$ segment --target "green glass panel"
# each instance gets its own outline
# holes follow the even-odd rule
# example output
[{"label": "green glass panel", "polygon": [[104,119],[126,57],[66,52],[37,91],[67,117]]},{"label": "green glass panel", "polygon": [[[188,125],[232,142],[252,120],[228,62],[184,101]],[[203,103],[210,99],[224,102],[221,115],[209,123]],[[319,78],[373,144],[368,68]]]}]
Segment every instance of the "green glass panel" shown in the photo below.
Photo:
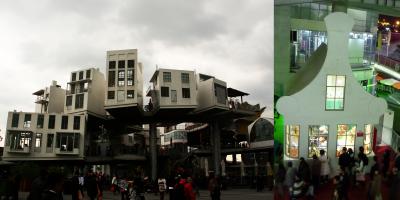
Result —
[{"label": "green glass panel", "polygon": [[335,108],[334,105],[334,99],[326,99],[326,109],[329,110],[333,110]]},{"label": "green glass panel", "polygon": [[343,109],[343,99],[335,99],[335,109],[339,109],[337,110]]}]

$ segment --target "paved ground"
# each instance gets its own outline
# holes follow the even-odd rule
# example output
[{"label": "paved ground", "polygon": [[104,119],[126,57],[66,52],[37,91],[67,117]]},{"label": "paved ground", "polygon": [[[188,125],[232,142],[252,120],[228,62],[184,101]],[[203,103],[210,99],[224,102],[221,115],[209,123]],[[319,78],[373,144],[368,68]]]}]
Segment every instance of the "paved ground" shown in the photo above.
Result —
[{"label": "paved ground", "polygon": [[[273,192],[269,191],[257,192],[254,191],[256,190],[244,189],[232,189],[230,190],[222,191],[221,196],[221,200],[272,200],[273,198]],[[103,200],[118,200],[122,198],[118,195],[114,195],[110,192],[105,192],[104,195]],[[200,197],[197,197],[197,200],[207,200],[211,199],[209,196],[208,191],[203,190],[201,191],[200,192]],[[150,194],[146,194],[146,200],[159,200],[159,196],[158,195]],[[19,197],[20,200],[26,200],[28,193],[22,192],[20,192]],[[71,200],[71,195],[64,195],[64,200]],[[165,200],[170,200],[167,193]]]}]

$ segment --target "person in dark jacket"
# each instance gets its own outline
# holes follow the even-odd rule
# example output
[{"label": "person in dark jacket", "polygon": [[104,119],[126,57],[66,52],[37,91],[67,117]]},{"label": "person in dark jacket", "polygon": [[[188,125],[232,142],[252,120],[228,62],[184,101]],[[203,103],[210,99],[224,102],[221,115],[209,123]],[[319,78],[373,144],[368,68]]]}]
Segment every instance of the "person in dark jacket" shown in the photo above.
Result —
[{"label": "person in dark jacket", "polygon": [[385,179],[387,177],[390,163],[390,150],[388,149],[386,150],[385,151],[383,155],[383,160],[382,173]]},{"label": "person in dark jacket", "polygon": [[63,190],[64,178],[63,176],[59,174],[54,173],[49,175],[47,179],[47,185],[46,189],[42,192],[41,196],[41,200],[63,200],[63,193],[62,195]]},{"label": "person in dark jacket", "polygon": [[76,171],[71,179],[71,190],[72,200],[79,200],[80,197],[83,197],[83,189],[80,184],[79,181],[79,171]]},{"label": "person in dark jacket", "polygon": [[88,175],[86,178],[85,183],[86,188],[87,190],[87,194],[91,200],[95,200],[97,198],[98,192],[98,187],[96,178],[94,174],[93,175],[93,171],[89,170]]},{"label": "person in dark jacket", "polygon": [[342,170],[348,171],[349,161],[349,155],[347,151],[347,149],[348,148],[344,147],[343,146],[342,151],[339,157],[339,165]]},{"label": "person in dark jacket", "polygon": [[321,163],[317,156],[314,153],[313,158],[311,164],[312,179],[311,181],[314,188],[315,191],[318,188],[320,176],[321,167]]},{"label": "person in dark jacket", "polygon": [[310,183],[310,178],[311,174],[310,172],[310,168],[308,164],[302,156],[300,159],[300,161],[298,169],[298,174],[299,172],[300,179],[307,183]]},{"label": "person in dark jacket", "polygon": [[32,185],[31,191],[28,197],[28,200],[41,200],[41,195],[42,193],[46,188],[47,175],[48,176],[47,170],[43,169],[40,172],[40,176],[33,180]]}]

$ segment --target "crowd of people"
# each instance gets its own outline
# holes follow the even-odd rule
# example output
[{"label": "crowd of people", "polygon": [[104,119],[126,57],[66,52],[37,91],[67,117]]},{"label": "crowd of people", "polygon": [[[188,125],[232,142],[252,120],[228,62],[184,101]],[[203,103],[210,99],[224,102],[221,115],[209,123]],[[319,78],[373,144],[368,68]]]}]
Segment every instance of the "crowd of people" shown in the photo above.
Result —
[{"label": "crowd of people", "polygon": [[275,191],[276,199],[286,199],[288,195],[290,199],[314,199],[319,190],[327,185],[333,183],[333,190],[330,199],[345,200],[349,199],[349,191],[355,188],[365,191],[369,200],[377,200],[382,199],[382,191],[381,193],[382,184],[386,184],[389,189],[388,199],[400,199],[400,147],[397,153],[393,153],[387,149],[381,158],[374,156],[371,162],[364,152],[364,148],[361,146],[357,155],[355,155],[352,149],[343,147],[338,157],[339,168],[337,170],[330,167],[330,159],[324,150],[320,150],[320,157],[314,154],[311,160],[306,161],[303,157],[296,168],[291,161],[287,161],[287,168],[281,161],[275,174]]}]

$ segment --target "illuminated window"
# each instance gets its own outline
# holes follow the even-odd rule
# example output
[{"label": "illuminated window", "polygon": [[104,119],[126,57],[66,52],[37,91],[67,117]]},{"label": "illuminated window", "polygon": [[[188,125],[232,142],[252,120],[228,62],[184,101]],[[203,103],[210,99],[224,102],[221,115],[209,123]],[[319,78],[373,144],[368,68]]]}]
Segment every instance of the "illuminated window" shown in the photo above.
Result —
[{"label": "illuminated window", "polygon": [[356,125],[352,124],[340,124],[342,125],[338,125],[337,136],[337,150],[336,155],[339,156],[341,152],[343,147],[346,147],[347,149],[352,148],[354,151],[354,146],[356,134]]},{"label": "illuminated window", "polygon": [[298,125],[287,125],[286,128],[286,144],[285,152],[288,157],[294,158],[298,158],[299,154],[299,142],[300,130],[300,126]]},{"label": "illuminated window", "polygon": [[42,135],[41,133],[36,133],[35,137],[35,141],[34,148],[35,146],[34,150],[35,152],[39,152],[41,151],[41,147]]},{"label": "illuminated window", "polygon": [[328,110],[344,110],[344,104],[345,84],[345,76],[328,75],[327,78],[326,100],[326,104],[325,109]]},{"label": "illuminated window", "polygon": [[371,152],[371,147],[372,125],[370,124],[366,124],[368,125],[365,125],[364,144],[364,153],[366,154],[370,154]]},{"label": "illuminated window", "polygon": [[325,150],[325,152],[327,152],[328,136],[328,126],[326,125],[310,125],[309,128],[309,150],[308,157],[312,157],[314,154],[318,156],[319,156],[320,149],[321,150]]}]

